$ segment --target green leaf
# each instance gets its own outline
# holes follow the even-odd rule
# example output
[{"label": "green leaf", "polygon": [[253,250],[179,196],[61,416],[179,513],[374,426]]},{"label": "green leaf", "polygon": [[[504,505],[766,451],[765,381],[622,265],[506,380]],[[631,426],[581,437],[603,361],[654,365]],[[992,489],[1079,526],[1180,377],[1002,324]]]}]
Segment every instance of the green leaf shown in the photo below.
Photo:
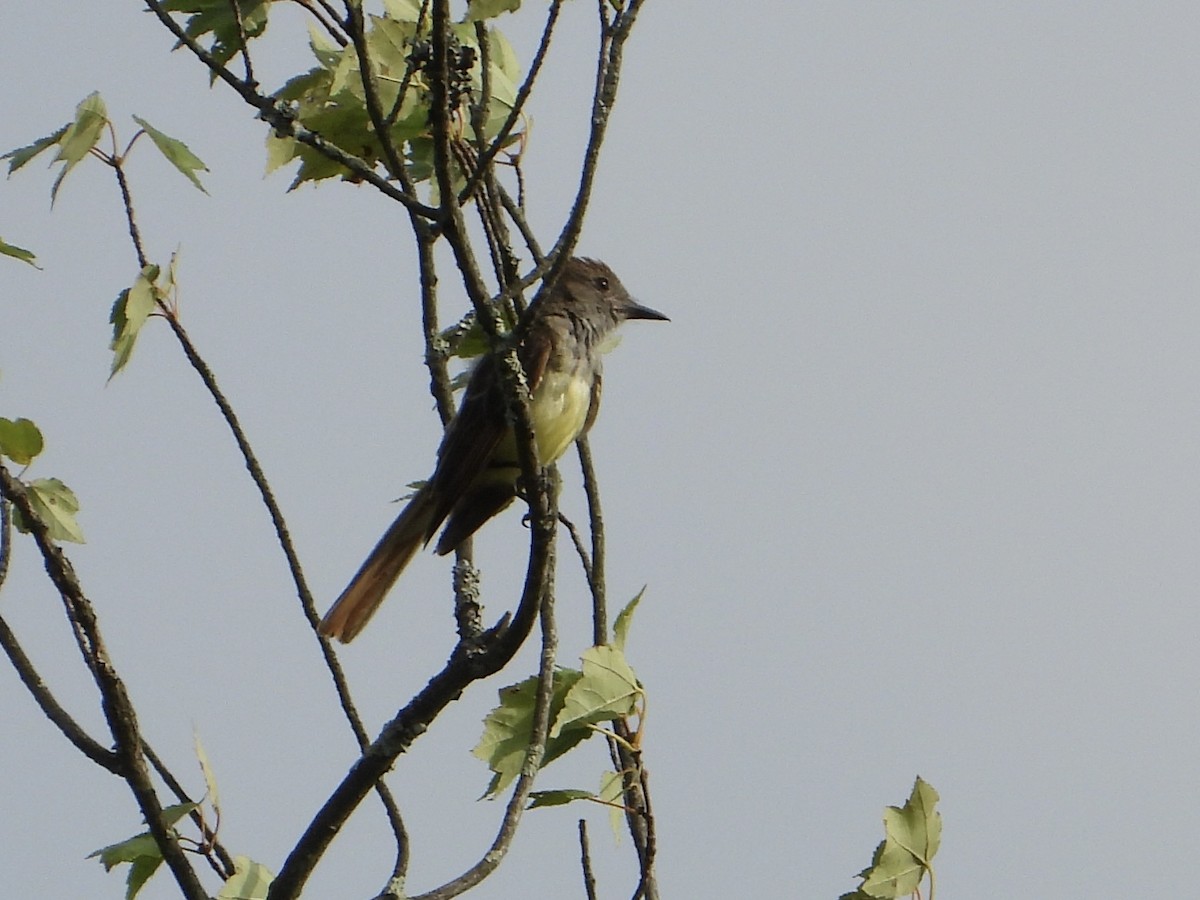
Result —
[{"label": "green leaf", "polygon": [[473,22],[493,18],[505,12],[515,12],[521,6],[521,0],[468,0],[468,9],[464,22]]},{"label": "green leaf", "polygon": [[[489,117],[484,129],[485,137],[490,140],[498,133],[514,105],[521,76],[521,67],[517,55],[505,36],[495,27],[489,30],[490,55],[491,59],[490,72],[491,92],[490,96]],[[482,78],[478,67],[472,71],[472,85],[477,95],[482,91]],[[508,146],[520,139],[520,128],[516,126],[503,146]]]},{"label": "green leaf", "polygon": [[384,0],[384,7],[388,18],[404,21],[417,22],[420,15],[421,0]]},{"label": "green leaf", "polygon": [[859,891],[873,897],[887,900],[913,894],[931,867],[931,862],[940,845],[941,815],[935,809],[939,796],[932,787],[918,777],[908,800],[903,807],[888,806],[884,813],[885,840],[876,847],[871,866],[859,874],[863,881]]},{"label": "green leaf", "polygon": [[[189,37],[199,40],[206,35],[213,36],[207,47],[212,56],[223,65],[241,51],[241,37],[231,0],[165,0],[161,6],[168,12],[191,14],[183,29]],[[241,23],[247,41],[260,37],[266,31],[270,0],[238,0]],[[210,83],[215,80],[215,74],[210,74]]]},{"label": "green leaf", "polygon": [[624,654],[629,629],[632,621],[632,617],[646,590],[646,585],[636,595],[618,614],[613,624],[614,640],[612,644]]},{"label": "green leaf", "polygon": [[239,855],[234,858],[235,874],[228,879],[217,896],[217,900],[264,900],[275,876],[266,867],[244,856]]},{"label": "green leaf", "polygon": [[20,418],[14,421],[0,416],[0,455],[6,456],[19,465],[27,465],[42,452],[44,445],[43,437],[37,426],[31,421],[25,418]]},{"label": "green leaf", "polygon": [[555,720],[549,735],[556,737],[566,730],[578,729],[603,721],[611,721],[635,713],[637,702],[643,692],[634,672],[627,662],[621,650],[611,644],[590,647],[582,656],[582,678],[576,679],[565,699],[562,708]]},{"label": "green leaf", "polygon": [[51,197],[53,203],[64,179],[70,170],[89,153],[96,144],[108,119],[105,105],[98,92],[94,92],[78,104],[74,121],[67,127],[66,131],[58,142],[59,151],[54,161],[64,161],[64,167],[57,177],[52,188]]},{"label": "green leaf", "polygon": [[203,162],[182,142],[159,131],[138,116],[133,116],[134,121],[143,129],[166,159],[201,191],[208,193],[196,175],[197,171],[209,171]]},{"label": "green leaf", "polygon": [[[30,502],[39,520],[46,526],[49,536],[52,540],[79,543],[86,542],[76,520],[79,504],[75,494],[62,482],[55,478],[34,480],[26,485]],[[29,533],[29,528],[18,509],[14,509],[14,523],[22,533]]]},{"label": "green leaf", "polygon": [[610,827],[614,835],[615,842],[620,843],[623,832],[623,799],[624,784],[621,775],[613,771],[607,771],[602,774],[598,799],[608,805]]},{"label": "green leaf", "polygon": [[8,175],[12,174],[44,151],[58,144],[70,126],[64,125],[50,135],[39,139],[27,146],[10,151],[4,154],[0,158],[9,160]]},{"label": "green leaf", "polygon": [[[158,868],[162,861],[161,851],[149,830],[127,839],[92,852],[87,858],[99,858],[106,871],[111,871],[116,865],[127,864],[131,867],[127,877],[126,900],[132,900]],[[163,818],[168,826],[173,826],[184,816],[199,807],[197,803],[182,803],[163,808]]]},{"label": "green leaf", "polygon": [[564,805],[577,800],[588,800],[595,799],[595,794],[589,791],[577,789],[562,789],[558,790],[536,791],[530,793],[530,803],[527,809]]},{"label": "green leaf", "polygon": [[[531,677],[519,683],[499,690],[500,705],[491,711],[484,721],[484,733],[472,753],[488,764],[494,775],[483,796],[492,797],[498,795],[520,774],[531,738],[538,678]],[[590,736],[590,731],[583,729],[568,729],[563,733],[547,740],[542,768]],[[551,721],[562,707],[564,698],[576,681],[582,677],[580,672],[568,668],[555,671],[550,712]]]},{"label": "green leaf", "polygon": [[114,354],[109,380],[127,364],[141,328],[156,307],[160,294],[154,282],[159,276],[159,266],[149,265],[138,274],[133,285],[120,293],[113,305],[109,320],[113,327],[113,336],[110,347]]},{"label": "green leaf", "polygon": [[23,261],[40,270],[42,268],[35,263],[36,256],[33,252],[17,246],[9,244],[0,239],[0,255],[5,255]]}]

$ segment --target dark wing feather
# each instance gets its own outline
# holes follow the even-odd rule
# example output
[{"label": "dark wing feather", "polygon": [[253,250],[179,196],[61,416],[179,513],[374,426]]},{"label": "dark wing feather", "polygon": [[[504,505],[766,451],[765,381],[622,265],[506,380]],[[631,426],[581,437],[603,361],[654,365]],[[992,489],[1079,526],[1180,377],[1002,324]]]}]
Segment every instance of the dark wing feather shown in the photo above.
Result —
[{"label": "dark wing feather", "polygon": [[[480,476],[492,461],[497,448],[509,430],[505,399],[496,357],[489,354],[480,360],[470,380],[460,409],[447,432],[438,453],[438,465],[430,481],[436,502],[426,538],[430,539],[463,498],[470,492]],[[526,333],[518,349],[518,357],[525,371],[530,392],[535,391],[543,379],[553,350],[553,344],[545,328],[536,328]],[[475,527],[487,520],[485,516]]]},{"label": "dark wing feather", "polygon": [[544,376],[553,350],[553,339],[545,319],[538,322],[542,327],[531,330],[523,339],[518,349],[518,356],[526,376],[528,388],[531,395],[536,391]]},{"label": "dark wing feather", "polygon": [[494,357],[488,355],[480,360],[470,380],[460,408],[445,435],[438,452],[438,463],[430,482],[436,501],[426,537],[427,541],[433,536],[456,504],[486,467],[507,429],[503,406],[503,397],[498,380]]}]

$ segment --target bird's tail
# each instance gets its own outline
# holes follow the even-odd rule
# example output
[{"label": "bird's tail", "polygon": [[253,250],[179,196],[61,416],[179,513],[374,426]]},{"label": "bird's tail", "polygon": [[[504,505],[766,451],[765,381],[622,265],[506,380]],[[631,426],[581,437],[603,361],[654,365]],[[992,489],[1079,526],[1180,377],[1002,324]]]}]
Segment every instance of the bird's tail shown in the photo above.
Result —
[{"label": "bird's tail", "polygon": [[321,621],[319,628],[321,634],[349,643],[363,629],[416,552],[427,542],[435,509],[434,496],[426,485],[410,501],[377,544],[348,585]]}]

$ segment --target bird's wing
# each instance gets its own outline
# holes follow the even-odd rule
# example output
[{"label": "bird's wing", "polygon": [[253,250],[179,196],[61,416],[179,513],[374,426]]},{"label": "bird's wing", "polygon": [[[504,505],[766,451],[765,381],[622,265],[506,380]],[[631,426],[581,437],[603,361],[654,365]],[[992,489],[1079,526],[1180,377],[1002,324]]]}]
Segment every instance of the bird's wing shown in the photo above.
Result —
[{"label": "bird's wing", "polygon": [[[459,501],[488,466],[498,446],[509,430],[504,393],[495,356],[489,354],[480,360],[470,379],[460,408],[446,433],[438,452],[438,463],[430,482],[436,502],[426,536],[427,540],[433,536]],[[526,373],[529,391],[535,391],[543,378],[552,352],[552,342],[543,330],[535,330],[523,339],[517,353]]]}]

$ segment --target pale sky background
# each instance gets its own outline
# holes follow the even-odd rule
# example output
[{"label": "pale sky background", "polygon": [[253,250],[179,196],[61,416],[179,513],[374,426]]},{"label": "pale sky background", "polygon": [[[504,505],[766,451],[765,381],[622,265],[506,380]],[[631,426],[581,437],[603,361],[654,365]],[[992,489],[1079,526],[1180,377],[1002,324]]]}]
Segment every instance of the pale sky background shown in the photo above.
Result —
[{"label": "pale sky background", "polygon": [[[628,651],[651,696],[645,747],[658,823],[663,897],[834,897],[852,888],[882,833],[882,807],[903,801],[918,773],[940,790],[946,827],[938,867],[941,898],[1176,896],[1191,879],[1198,828],[1200,501],[1199,7],[1193,2],[860,2],[739,4],[650,0],[628,48],[622,90],[580,251],[608,260],[637,297],[674,321],[632,324],[607,364],[605,408],[593,434],[608,521],[613,604],[648,585]],[[79,494],[88,545],[68,548],[154,745],[199,793],[190,741],[198,730],[221,782],[224,842],[274,869],[356,755],[261,505],[216,410],[162,323],[151,323],[128,369],[107,386],[109,304],[137,271],[111,176],[100,164],[80,165],[49,212],[50,174],[40,160],[0,187],[0,237],[37,251],[45,272],[0,259],[0,415],[35,418],[49,445],[28,476],[59,476]],[[22,146],[68,120],[81,97],[99,89],[126,137],[134,113],[187,142],[211,168],[204,197],[143,145],[129,166],[142,229],[155,261],[182,245],[183,320],[240,414],[272,481],[321,604],[332,600],[391,518],[406,482],[427,476],[438,437],[421,362],[414,268],[405,215],[369,188],[330,184],[285,195],[289,174],[262,179],[264,128],[229,90],[218,88],[137,4],[46,2],[0,12],[1,150]],[[6,667],[0,675],[0,893],[14,897],[122,897],[124,882],[85,855],[140,828],[129,792],[65,744]],[[459,873],[487,847],[503,808],[477,799],[489,774],[469,753],[497,690],[532,671],[529,651],[504,673],[468,690],[390,776],[414,839],[410,889],[424,891]],[[453,644],[445,560],[420,557],[367,633],[341,655],[373,733],[440,666]],[[594,4],[570,4],[537,101],[527,171],[534,226],[552,236],[568,203],[586,120]],[[628,841],[614,850],[601,812],[578,807],[531,812],[507,862],[473,898],[583,897],[574,822],[589,817],[602,897],[629,896],[634,868]],[[32,546],[20,540],[0,603],[52,686],[81,720],[104,735],[96,701]],[[376,802],[366,801],[310,881],[310,897],[373,897],[391,868],[390,838]],[[479,542],[490,616],[512,606],[527,535],[511,511]],[[284,12],[257,53],[259,78],[271,87],[308,63],[298,14]],[[589,643],[585,593],[563,544],[559,605],[564,663]],[[539,787],[594,786],[607,759],[599,742],[544,772]],[[535,18],[501,19],[526,60]],[[164,871],[143,896],[178,896]],[[574,490],[565,511],[584,516]]]}]

